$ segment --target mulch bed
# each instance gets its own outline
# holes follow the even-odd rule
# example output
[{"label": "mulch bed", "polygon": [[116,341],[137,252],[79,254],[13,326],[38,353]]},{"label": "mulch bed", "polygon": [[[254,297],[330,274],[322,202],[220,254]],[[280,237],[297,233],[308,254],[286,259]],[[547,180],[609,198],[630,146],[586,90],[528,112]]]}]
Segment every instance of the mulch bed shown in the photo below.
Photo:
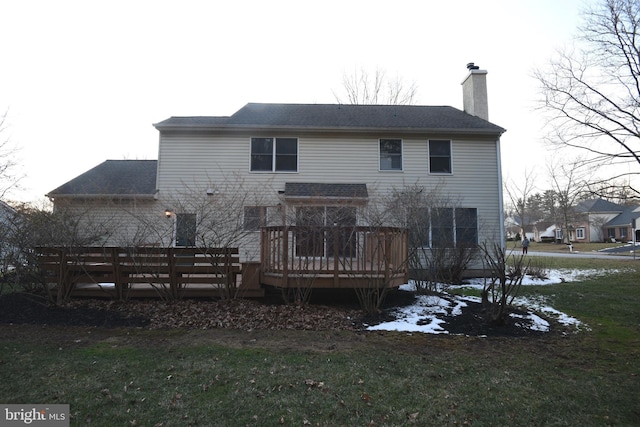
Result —
[{"label": "mulch bed", "polygon": [[[29,294],[11,293],[0,296],[0,324],[21,324],[61,326],[84,326],[106,328],[127,328],[166,329],[179,328],[202,329],[279,330],[346,330],[357,331],[364,330],[367,325],[373,325],[393,319],[385,309],[377,314],[367,315],[357,307],[357,301],[343,298],[336,298],[335,294],[319,294],[313,303],[304,305],[284,304],[274,299],[253,300],[249,299],[218,300],[208,299],[189,299],[170,302],[154,299],[143,299],[123,301],[96,299],[75,299],[61,306],[47,305],[45,300]],[[469,303],[460,315],[445,317],[446,329],[453,334],[480,336],[529,336],[542,333],[510,324],[499,327],[488,325],[482,321],[482,305]],[[385,308],[407,305],[413,303],[414,297],[410,292],[397,291],[389,295],[385,302]]]}]

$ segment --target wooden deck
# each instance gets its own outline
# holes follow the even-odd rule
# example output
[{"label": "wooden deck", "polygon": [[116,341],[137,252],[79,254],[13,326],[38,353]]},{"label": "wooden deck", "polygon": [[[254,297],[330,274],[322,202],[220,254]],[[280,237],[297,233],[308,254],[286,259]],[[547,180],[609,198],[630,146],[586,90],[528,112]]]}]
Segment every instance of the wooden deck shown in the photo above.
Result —
[{"label": "wooden deck", "polygon": [[[167,299],[175,299],[187,297],[251,297],[264,295],[264,291],[259,285],[259,280],[242,280],[243,272],[239,260],[237,248],[210,248],[100,247],[65,248],[47,247],[37,249],[40,268],[45,282],[55,291],[58,302],[76,296],[101,297],[123,299],[137,297],[159,297]],[[245,274],[256,274],[255,269],[246,268]]]},{"label": "wooden deck", "polygon": [[261,243],[261,283],[281,288],[309,287],[318,288],[347,288],[396,287],[408,282],[407,258],[408,254],[407,230],[393,227],[327,227],[278,226],[262,228]]}]

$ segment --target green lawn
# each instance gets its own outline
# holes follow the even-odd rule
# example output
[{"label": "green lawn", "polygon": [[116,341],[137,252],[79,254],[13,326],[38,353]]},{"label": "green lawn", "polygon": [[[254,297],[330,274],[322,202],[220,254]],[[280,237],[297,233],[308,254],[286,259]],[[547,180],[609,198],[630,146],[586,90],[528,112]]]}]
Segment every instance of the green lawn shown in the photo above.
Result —
[{"label": "green lawn", "polygon": [[546,297],[552,306],[586,323],[590,329],[577,333],[552,333],[533,338],[487,338],[382,332],[238,331],[221,330],[163,331],[13,326],[0,326],[0,401],[7,403],[70,403],[73,426],[172,426],[319,425],[323,426],[474,425],[506,426],[519,425],[638,425],[640,410],[640,273],[632,260],[615,265],[587,259],[592,267],[620,268],[618,273],[581,282],[523,288],[522,295]]}]

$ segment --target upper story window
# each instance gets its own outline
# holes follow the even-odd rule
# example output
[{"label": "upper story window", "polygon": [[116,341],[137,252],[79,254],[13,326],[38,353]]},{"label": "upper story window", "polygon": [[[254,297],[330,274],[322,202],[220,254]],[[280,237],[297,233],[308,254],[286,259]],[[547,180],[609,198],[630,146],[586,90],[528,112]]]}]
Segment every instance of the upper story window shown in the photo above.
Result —
[{"label": "upper story window", "polygon": [[439,173],[448,174],[452,173],[451,150],[451,141],[447,140],[429,140],[429,173]]},{"label": "upper story window", "polygon": [[298,138],[251,138],[251,171],[289,172],[297,172],[298,163]]},{"label": "upper story window", "polygon": [[402,171],[402,141],[399,139],[380,139],[380,171]]}]

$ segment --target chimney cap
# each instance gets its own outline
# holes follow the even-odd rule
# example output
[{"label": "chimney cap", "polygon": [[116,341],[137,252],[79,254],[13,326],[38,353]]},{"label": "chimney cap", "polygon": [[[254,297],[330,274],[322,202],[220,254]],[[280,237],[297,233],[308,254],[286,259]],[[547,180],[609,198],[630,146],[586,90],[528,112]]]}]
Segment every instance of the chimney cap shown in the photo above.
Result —
[{"label": "chimney cap", "polygon": [[479,66],[477,66],[472,62],[469,63],[468,62],[466,66],[468,70],[478,70],[479,68]]}]

